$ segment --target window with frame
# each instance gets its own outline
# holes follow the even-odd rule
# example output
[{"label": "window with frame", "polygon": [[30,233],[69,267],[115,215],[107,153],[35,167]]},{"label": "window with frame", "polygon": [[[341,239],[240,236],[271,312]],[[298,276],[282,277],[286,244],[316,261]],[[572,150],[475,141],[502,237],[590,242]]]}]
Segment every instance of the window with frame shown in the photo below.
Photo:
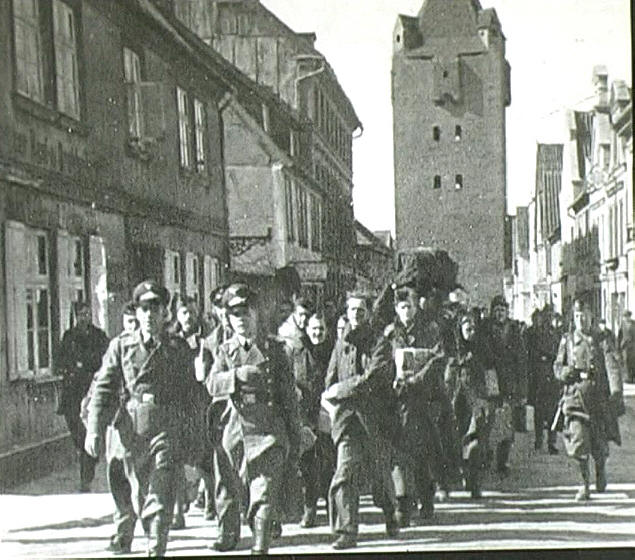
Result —
[{"label": "window with frame", "polygon": [[295,228],[295,219],[294,188],[292,179],[287,176],[284,177],[285,191],[285,200],[287,240],[292,242],[297,240]]},{"label": "window with frame", "polygon": [[177,98],[178,125],[179,135],[179,148],[180,164],[183,169],[194,169],[201,174],[206,168],[206,146],[205,142],[206,132],[206,111],[205,104],[197,98],[191,95],[184,89],[178,86],[176,87]]},{"label": "window with frame", "polygon": [[55,59],[57,106],[58,110],[78,120],[80,115],[78,68],[76,33],[75,16],[73,10],[65,3],[59,0],[53,0],[53,28]]},{"label": "window with frame", "polygon": [[322,247],[322,203],[319,197],[311,193],[310,198],[310,238],[311,249],[314,251],[321,251]]},{"label": "window with frame", "polygon": [[5,248],[6,270],[8,348],[10,379],[29,378],[45,375],[50,375],[52,358],[51,304],[50,249],[48,233],[44,230],[31,228],[17,222],[7,221],[5,227]]},{"label": "window with frame", "polygon": [[164,255],[164,278],[165,286],[172,296],[181,293],[181,257],[180,252],[166,249]]},{"label": "window with frame", "polygon": [[35,0],[14,0],[13,5],[14,35],[16,90],[27,97],[39,102],[44,102],[42,66],[42,50],[39,26],[39,3]]},{"label": "window with frame", "polygon": [[127,88],[127,106],[129,134],[131,138],[142,138],[144,129],[142,103],[140,86],[141,82],[141,65],[139,55],[134,51],[124,46],[123,52],[124,62],[124,77]]},{"label": "window with frame", "polygon": [[462,174],[458,174],[456,175],[455,176],[455,190],[461,190],[463,187],[463,176]]},{"label": "window with frame", "polygon": [[433,188],[436,189],[440,189],[442,185],[441,182],[441,176],[439,175],[435,175],[433,181]]},{"label": "window with frame", "polygon": [[193,253],[187,253],[186,258],[186,295],[190,296],[196,299],[197,302],[200,302],[200,295],[202,291],[201,286],[201,279],[199,267],[200,265],[199,257]]},{"label": "window with frame", "polygon": [[295,181],[294,186],[295,194],[294,198],[297,203],[297,226],[298,230],[297,241],[301,247],[308,248],[308,223],[307,194],[302,185]]},{"label": "window with frame", "polygon": [[[76,119],[80,119],[80,93],[78,59],[78,46],[76,13],[69,3],[59,0],[13,0],[13,9],[16,91],[34,101],[55,107],[58,111]],[[52,57],[46,57],[49,47],[53,53]]]}]

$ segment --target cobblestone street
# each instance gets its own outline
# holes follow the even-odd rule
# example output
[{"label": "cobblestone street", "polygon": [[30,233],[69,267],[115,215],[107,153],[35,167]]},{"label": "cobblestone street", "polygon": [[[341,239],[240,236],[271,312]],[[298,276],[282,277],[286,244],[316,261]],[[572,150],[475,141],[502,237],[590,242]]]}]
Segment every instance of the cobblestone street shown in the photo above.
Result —
[{"label": "cobblestone street", "polygon": [[[397,540],[385,537],[382,515],[366,496],[362,501],[359,552],[472,550],[477,548],[502,549],[635,547],[635,387],[628,386],[627,413],[621,420],[623,443],[621,448],[614,447],[608,464],[609,486],[606,494],[594,494],[590,503],[582,504],[573,501],[577,480],[576,472],[563,454],[555,456],[533,451],[532,435],[517,434],[511,475],[505,480],[490,478],[485,484],[484,499],[472,502],[465,491],[453,492],[448,503],[437,504],[437,513],[433,522],[404,529]],[[4,558],[81,557],[108,557],[105,551],[111,532],[112,503],[105,484],[104,465],[101,461],[92,494],[76,494],[76,468],[71,468],[17,488],[11,494],[0,496],[1,528],[0,556]],[[283,535],[270,550],[273,554],[330,553],[332,539],[324,510],[321,506],[318,527],[304,531],[294,524],[284,524]],[[216,536],[216,522],[205,522],[201,510],[192,507],[186,518],[187,529],[171,532],[168,553],[175,556],[209,555],[207,547]],[[248,554],[251,540],[248,528],[244,527],[238,554]],[[137,537],[133,545],[133,553],[143,555],[145,551],[145,540],[138,526]]]}]

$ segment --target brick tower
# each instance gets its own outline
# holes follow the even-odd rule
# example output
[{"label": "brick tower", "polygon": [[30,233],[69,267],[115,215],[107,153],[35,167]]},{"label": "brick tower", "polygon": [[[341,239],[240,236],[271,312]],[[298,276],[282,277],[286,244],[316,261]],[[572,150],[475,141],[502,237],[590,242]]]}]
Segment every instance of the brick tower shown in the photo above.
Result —
[{"label": "brick tower", "polygon": [[460,266],[460,280],[474,303],[486,304],[493,294],[502,293],[506,245],[506,168],[505,109],[510,103],[510,67],[505,57],[505,39],[495,10],[482,9],[478,0],[425,0],[417,17],[399,16],[393,35],[392,97],[393,105],[396,235],[397,249],[423,245],[447,250]]}]

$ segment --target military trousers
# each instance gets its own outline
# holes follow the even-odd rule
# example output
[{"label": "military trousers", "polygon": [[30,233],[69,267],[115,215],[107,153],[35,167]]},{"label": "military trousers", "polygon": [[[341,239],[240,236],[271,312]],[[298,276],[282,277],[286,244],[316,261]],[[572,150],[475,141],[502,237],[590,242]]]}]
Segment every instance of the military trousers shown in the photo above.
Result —
[{"label": "military trousers", "polygon": [[133,539],[136,516],[132,502],[132,492],[130,483],[126,475],[124,462],[125,450],[121,443],[118,432],[109,426],[106,435],[106,443],[107,479],[109,487],[115,506],[115,511],[113,515],[113,520],[115,527],[115,535],[123,542],[130,543]]},{"label": "military trousers", "polygon": [[329,491],[329,514],[332,531],[336,534],[346,534],[357,536],[359,524],[359,499],[365,473],[371,482],[374,502],[377,507],[381,508],[385,515],[392,515],[396,506],[395,492],[390,470],[392,449],[390,442],[378,434],[371,438],[360,427],[344,431],[337,444],[337,455],[336,468]]},{"label": "military trousers", "polygon": [[123,460],[126,476],[130,484],[133,508],[136,515],[141,521],[144,531],[149,539],[149,553],[159,556],[164,554],[175,500],[176,468],[177,464],[174,459],[174,438],[164,431],[150,439],[135,438],[135,444],[133,449],[129,449]]},{"label": "military trousers", "polygon": [[282,446],[275,445],[266,449],[253,458],[246,459],[244,447],[242,442],[230,450],[220,446],[216,448],[214,455],[214,469],[216,508],[219,537],[231,542],[240,539],[240,509],[246,511],[246,519],[252,529],[254,520],[263,506],[269,506],[274,512],[274,518],[279,515],[277,508],[282,486],[286,451]]},{"label": "military trousers", "polygon": [[422,504],[430,501],[434,495],[434,479],[429,459],[422,453],[413,453],[402,450],[394,452],[391,475],[396,497],[401,507],[408,501],[412,504],[415,500],[419,500]]}]

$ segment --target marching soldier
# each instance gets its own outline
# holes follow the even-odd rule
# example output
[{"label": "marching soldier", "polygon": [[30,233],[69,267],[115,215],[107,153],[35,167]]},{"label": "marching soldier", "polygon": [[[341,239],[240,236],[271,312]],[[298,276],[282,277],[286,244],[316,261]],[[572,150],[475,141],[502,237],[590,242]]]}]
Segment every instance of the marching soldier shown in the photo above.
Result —
[{"label": "marching soldier", "polygon": [[552,455],[559,454],[556,445],[556,432],[551,430],[551,424],[557,408],[560,395],[560,384],[553,374],[553,365],[557,352],[560,336],[552,325],[552,314],[550,308],[546,308],[541,311],[536,310],[532,316],[532,326],[527,329],[526,334],[528,358],[529,400],[535,411],[534,420],[535,442],[534,446],[536,450],[542,449],[545,427],[548,431],[547,436],[548,453]]},{"label": "marching soldier", "polygon": [[[481,353],[486,369],[495,369],[500,394],[498,407],[507,406],[511,408],[522,406],[526,403],[528,386],[527,379],[527,366],[525,346],[518,323],[508,318],[508,305],[504,297],[500,295],[493,297],[490,308],[490,317],[483,322],[482,337],[479,341]],[[510,435],[497,442],[495,452],[495,464],[497,472],[503,476],[507,476],[509,469],[508,462],[513,443],[513,431]]]},{"label": "marching soldier", "polygon": [[58,413],[64,415],[68,427],[73,441],[79,453],[80,473],[80,492],[89,492],[95,474],[96,460],[85,452],[83,444],[86,432],[80,417],[82,399],[88,394],[95,372],[99,369],[103,355],[108,347],[109,340],[106,334],[92,324],[91,307],[85,302],[75,302],[73,308],[76,325],[64,333],[58,352],[58,363],[59,371],[64,380]]},{"label": "marching soldier", "polygon": [[451,477],[451,473],[457,474],[459,466],[457,433],[451,404],[443,382],[443,376],[447,359],[442,348],[439,325],[429,315],[425,317],[419,307],[416,291],[408,286],[395,290],[395,320],[385,331],[384,336],[390,339],[394,354],[398,348],[414,348],[425,353],[425,358],[409,376],[397,378],[394,385],[398,397],[401,425],[402,451],[398,453],[393,475],[396,491],[400,498],[398,515],[401,526],[408,526],[413,498],[421,502],[420,516],[423,521],[432,518],[434,511],[435,482],[446,483]]},{"label": "marching soldier", "polygon": [[248,494],[247,519],[254,535],[253,554],[267,554],[272,537],[273,522],[279,519],[278,507],[284,472],[297,472],[300,437],[300,425],[294,383],[281,343],[274,339],[266,339],[257,333],[257,311],[253,304],[254,293],[244,283],[230,285],[225,291],[223,301],[229,323],[234,333],[231,338],[220,345],[206,382],[214,406],[223,411],[212,427],[215,446],[214,462],[219,537],[212,547],[219,551],[228,551],[236,548],[240,535],[240,506],[242,498]]},{"label": "marching soldier", "polygon": [[329,504],[331,527],[337,538],[332,545],[336,549],[354,548],[357,542],[360,481],[365,462],[373,476],[373,491],[376,505],[383,509],[388,536],[397,536],[399,529],[395,516],[395,502],[394,489],[390,475],[391,443],[396,431],[396,409],[391,402],[392,390],[391,347],[387,341],[381,340],[379,344],[375,344],[375,337],[367,322],[367,310],[365,297],[358,293],[350,293],[347,298],[347,314],[349,323],[342,338],[337,341],[332,353],[326,377],[324,398],[335,406],[332,421],[332,438],[337,450],[337,464],[329,492]]},{"label": "marching soldier", "polygon": [[565,384],[559,407],[558,415],[563,417],[564,428],[563,433],[567,454],[576,461],[579,467],[583,483],[576,496],[576,501],[587,501],[590,497],[590,483],[589,460],[591,456],[594,460],[596,477],[596,492],[605,492],[607,481],[605,464],[609,453],[609,440],[621,445],[621,439],[616,415],[610,405],[610,376],[620,376],[619,365],[612,355],[614,349],[608,340],[592,329],[592,319],[590,311],[582,300],[575,300],[573,310],[572,332],[565,333],[561,340],[553,367],[556,377]]},{"label": "marching soldier", "polygon": [[144,281],[135,288],[133,295],[139,327],[137,331],[116,338],[110,343],[97,377],[94,395],[89,405],[88,424],[85,447],[87,453],[96,458],[100,452],[103,435],[114,403],[121,400],[113,424],[125,449],[124,464],[132,489],[133,505],[148,538],[148,556],[163,556],[166,550],[170,523],[174,505],[175,471],[181,452],[182,426],[188,414],[193,391],[194,374],[189,348],[183,339],[172,335],[167,331],[165,321],[169,294],[167,290],[153,281]]},{"label": "marching soldier", "polygon": [[[126,451],[121,442],[118,431],[109,424],[106,434],[106,445],[107,477],[109,488],[115,504],[115,513],[113,517],[115,528],[115,533],[111,538],[108,550],[116,554],[126,554],[130,552],[136,521],[136,517],[131,496],[132,490],[125,471],[124,458]],[[136,307],[133,302],[128,302],[124,307],[122,315],[123,329],[119,336],[124,337],[131,335],[138,329],[138,323],[136,316]]]}]

